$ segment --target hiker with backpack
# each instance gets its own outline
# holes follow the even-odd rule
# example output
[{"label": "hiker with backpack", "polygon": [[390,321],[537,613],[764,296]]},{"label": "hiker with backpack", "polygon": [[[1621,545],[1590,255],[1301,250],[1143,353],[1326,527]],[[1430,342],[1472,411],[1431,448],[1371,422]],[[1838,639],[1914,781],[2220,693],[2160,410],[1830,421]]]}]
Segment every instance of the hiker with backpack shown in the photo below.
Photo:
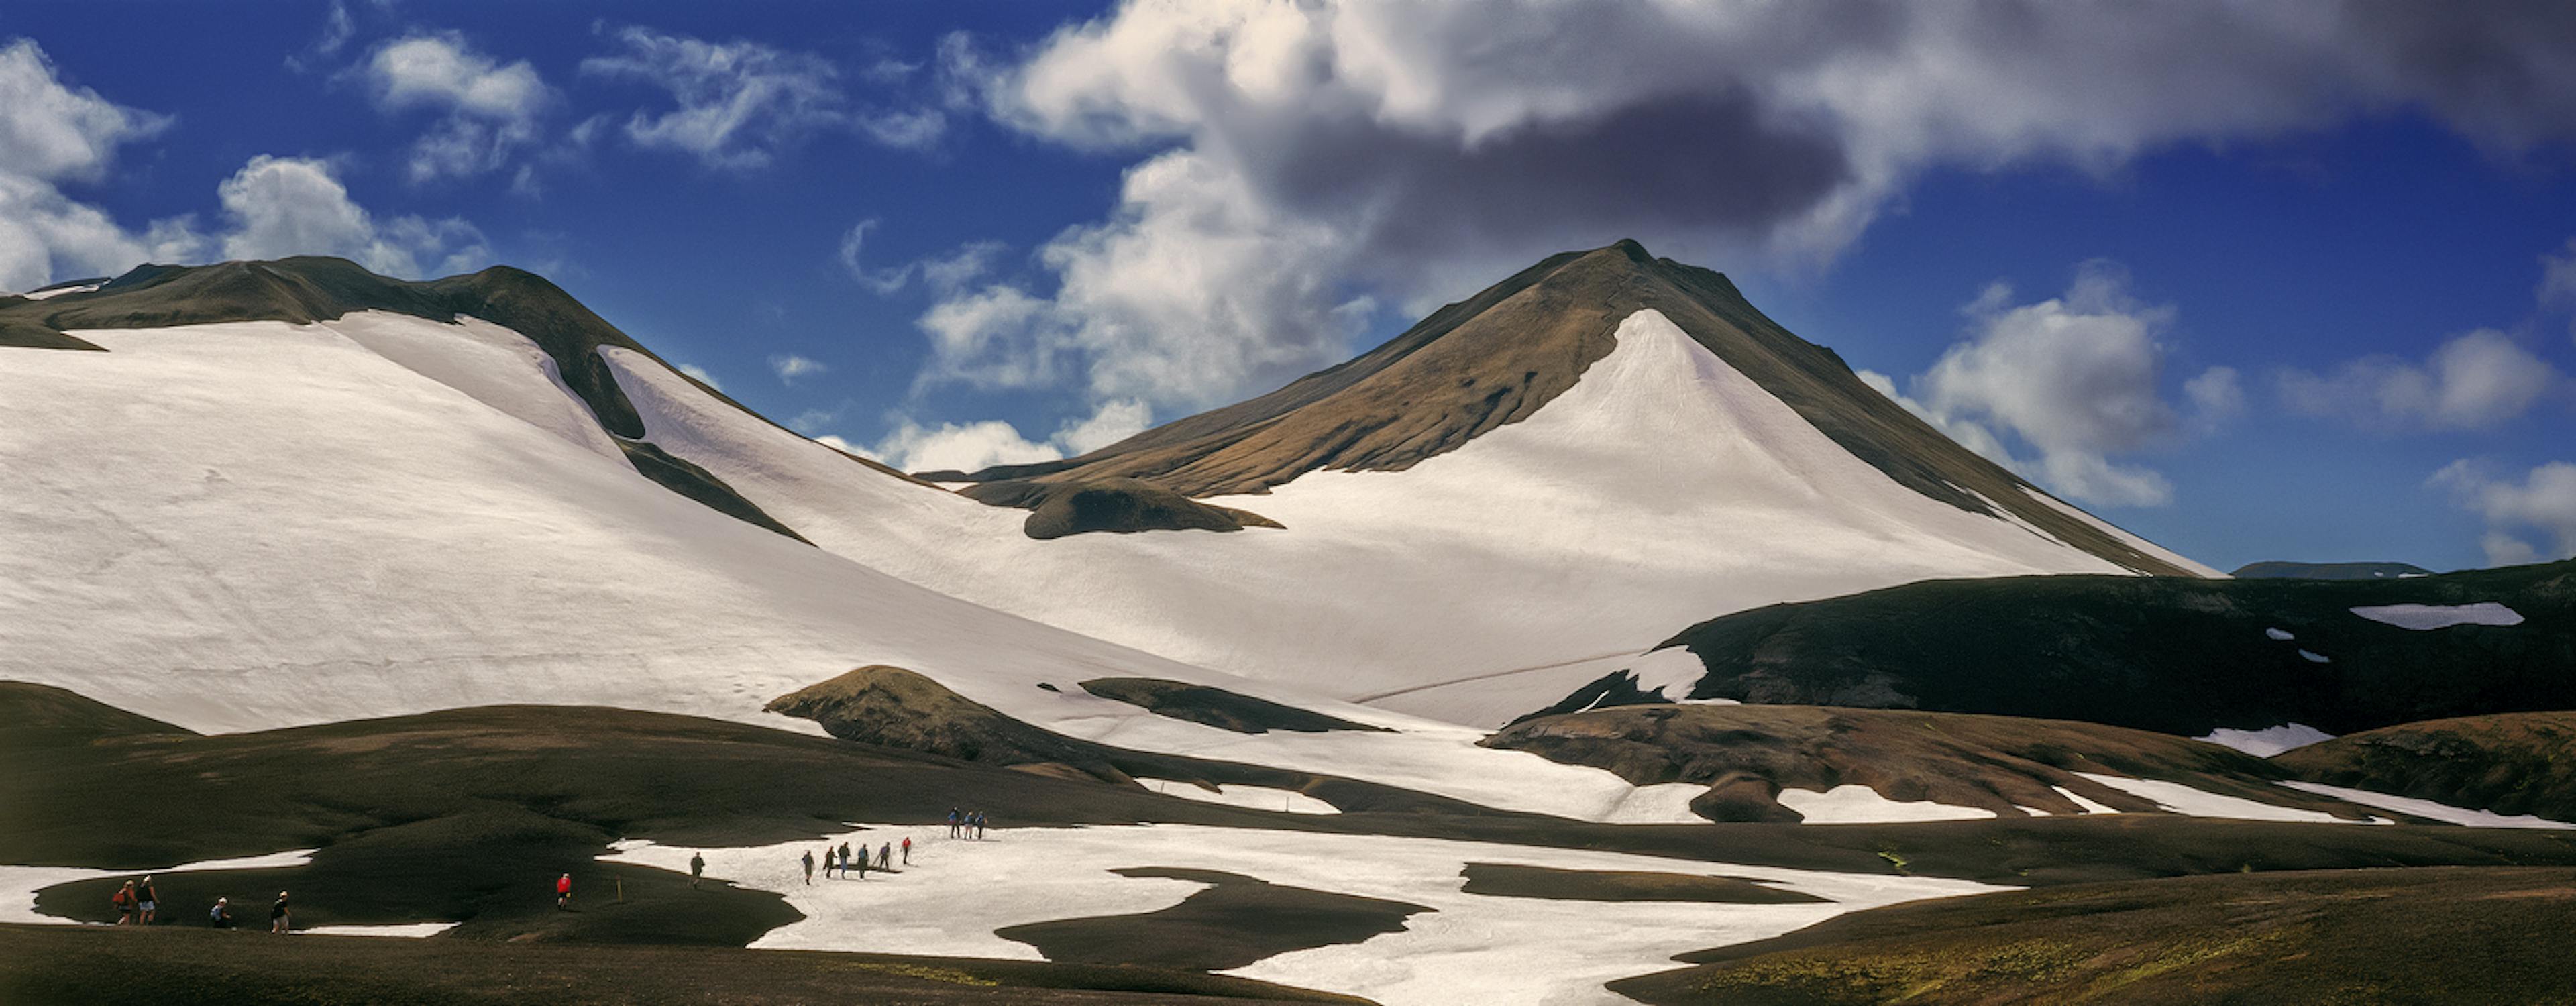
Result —
[{"label": "hiker with backpack", "polygon": [[812,853],[808,850],[801,855],[804,884],[811,887],[815,869],[815,860]]},{"label": "hiker with backpack", "polygon": [[892,867],[892,848],[891,843],[882,843],[877,854],[877,865],[880,872],[891,871]]},{"label": "hiker with backpack", "polygon": [[702,853],[693,852],[689,865],[691,876],[691,888],[696,890],[699,886],[705,865]]},{"label": "hiker with backpack", "polygon": [[291,933],[291,918],[288,892],[281,891],[272,907],[271,917],[272,923],[271,933]]},{"label": "hiker with backpack", "polygon": [[225,930],[232,930],[236,928],[236,922],[229,907],[227,898],[219,897],[209,911],[209,923],[212,927]]},{"label": "hiker with backpack", "polygon": [[138,899],[135,882],[129,880],[111,896],[111,902],[116,908],[119,915],[115,925],[127,925],[133,923],[138,909]]},{"label": "hiker with backpack", "polygon": [[568,872],[561,875],[555,885],[558,910],[567,909],[571,895],[572,879]]},{"label": "hiker with backpack", "polygon": [[909,856],[912,846],[912,840],[907,836],[902,839],[901,845],[902,855],[902,862],[904,866],[909,866]]}]

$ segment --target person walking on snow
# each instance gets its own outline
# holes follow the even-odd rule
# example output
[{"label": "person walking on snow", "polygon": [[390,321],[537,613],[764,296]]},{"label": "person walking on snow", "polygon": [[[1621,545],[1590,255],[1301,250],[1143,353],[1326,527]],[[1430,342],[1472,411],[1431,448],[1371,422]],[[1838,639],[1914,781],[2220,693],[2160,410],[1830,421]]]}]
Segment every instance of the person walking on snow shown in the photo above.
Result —
[{"label": "person walking on snow", "polygon": [[690,861],[691,881],[692,890],[698,888],[705,864],[701,853],[694,852]]},{"label": "person walking on snow", "polygon": [[571,894],[572,882],[569,872],[561,875],[555,885],[557,896],[557,905],[559,909],[567,909]]},{"label": "person walking on snow", "polygon": [[891,843],[883,843],[878,851],[877,868],[881,871],[890,871],[892,867],[892,850]]},{"label": "person walking on snow", "polygon": [[953,807],[949,810],[947,819],[948,829],[948,836],[953,839],[960,837],[961,815],[957,808]]},{"label": "person walking on snow", "polygon": [[808,887],[812,883],[815,866],[815,860],[810,850],[803,853],[802,858],[804,882]]},{"label": "person walking on snow", "polygon": [[[845,842],[840,845],[839,854],[843,879],[849,879],[851,853],[849,844]],[[864,879],[863,872],[860,879]]]},{"label": "person walking on snow", "polygon": [[902,855],[902,862],[904,866],[909,866],[909,854],[912,847],[912,840],[907,836],[902,839],[901,845]]}]

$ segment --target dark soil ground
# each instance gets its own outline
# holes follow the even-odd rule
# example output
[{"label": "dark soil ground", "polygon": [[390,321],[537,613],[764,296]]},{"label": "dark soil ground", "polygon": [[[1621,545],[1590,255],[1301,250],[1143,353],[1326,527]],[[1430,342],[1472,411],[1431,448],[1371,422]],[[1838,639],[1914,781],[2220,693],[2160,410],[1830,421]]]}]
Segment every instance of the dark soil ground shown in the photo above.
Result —
[{"label": "dark soil ground", "polygon": [[1827,900],[1795,891],[1775,888],[1741,878],[1663,872],[1574,870],[1511,864],[1469,863],[1463,871],[1465,893],[1495,896],[1609,902],[1651,901],[1744,904],[1822,903]]},{"label": "dark soil ground", "polygon": [[2454,806],[2491,810],[2505,814],[2532,814],[2559,821],[2576,821],[2576,712],[2536,712],[2467,717],[2412,723],[2359,733],[2285,752],[2271,761],[2305,780],[2433,800]]},{"label": "dark soil ground", "polygon": [[1356,1002],[1350,999],[1235,978],[1133,967],[861,954],[551,943],[490,943],[439,938],[421,940],[228,932],[173,927],[144,930],[87,927],[0,925],[0,1001],[15,1006],[87,1006],[98,1003],[223,1003],[250,1006],[440,1006],[448,1004],[529,1004],[533,1006],[880,1004],[947,1006],[954,1004],[1184,1004],[1214,1002]]},{"label": "dark soil ground", "polygon": [[2271,784],[2288,775],[2281,767],[2232,749],[2165,734],[2081,722],[1902,710],[1810,706],[1661,704],[1610,708],[1526,720],[1487,738],[1489,747],[1530,751],[1560,762],[1605,768],[1639,785],[1686,782],[1711,786],[1692,809],[1720,821],[1796,821],[1799,816],[1774,799],[1784,787],[1821,791],[1845,784],[1864,785],[1890,799],[1976,807],[2019,818],[2025,807],[2062,815],[2082,812],[2058,787],[2123,811],[2156,811],[2155,803],[2074,775],[2079,772],[2171,781],[2226,795],[2324,811],[2360,821],[2378,813]]},{"label": "dark soil ground", "polygon": [[998,936],[1032,945],[1051,961],[1091,964],[1132,964],[1185,970],[1212,971],[1243,967],[1277,954],[1325,946],[1360,942],[1377,935],[1403,930],[1408,916],[1433,910],[1423,906],[1274,884],[1236,873],[1186,868],[1139,867],[1111,871],[1127,877],[1160,877],[1214,884],[1171,907],[1150,913],[1060,920],[996,929]]},{"label": "dark soil ground", "polygon": [[2057,1003],[2238,1004],[2569,1003],[2576,994],[2576,871],[2558,869],[2436,868],[2207,876],[2078,886],[1914,903],[1847,915],[1776,939],[1683,956],[1700,966],[1612,983],[1612,989],[1648,1003],[1742,1006],[1822,1006]]},{"label": "dark soil ground", "polygon": [[1160,715],[1247,734],[1259,734],[1274,729],[1296,732],[1323,732],[1341,730],[1384,732],[1381,728],[1216,688],[1161,679],[1128,677],[1093,679],[1079,683],[1084,690],[1096,696],[1126,702]]}]

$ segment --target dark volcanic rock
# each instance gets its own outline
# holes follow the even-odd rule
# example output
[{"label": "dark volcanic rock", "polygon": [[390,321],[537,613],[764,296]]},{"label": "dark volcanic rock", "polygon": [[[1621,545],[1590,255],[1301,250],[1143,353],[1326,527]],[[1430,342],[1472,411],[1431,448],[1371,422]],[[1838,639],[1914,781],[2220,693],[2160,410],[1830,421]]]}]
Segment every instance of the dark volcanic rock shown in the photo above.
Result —
[{"label": "dark volcanic rock", "polygon": [[1015,484],[970,487],[965,493],[990,504],[1024,506],[1032,510],[1023,527],[1030,538],[1044,540],[1091,532],[1129,533],[1156,530],[1240,531],[1248,527],[1280,528],[1279,524],[1252,512],[1200,503],[1178,493],[1137,479],[1117,478],[1075,483]]},{"label": "dark volcanic rock", "polygon": [[[2576,561],[2390,580],[2211,580],[2101,576],[2045,576],[1923,582],[1818,601],[1765,606],[1699,623],[1667,643],[1687,646],[1707,668],[1690,696],[1778,704],[1875,706],[2089,721],[2196,737],[2219,728],[2258,730],[2295,722],[2338,734],[2442,717],[2576,708]],[[2401,604],[2460,605],[2502,602],[2526,618],[2513,626],[2465,625],[2420,632],[2361,617],[2351,608]]]},{"label": "dark volcanic rock", "polygon": [[1708,784],[1712,790],[1692,803],[1693,812],[1718,821],[1797,821],[1797,815],[1775,801],[1784,787],[1823,792],[1843,785],[1862,785],[1893,801],[1924,801],[1985,809],[2006,817],[2023,816],[2025,807],[2063,815],[2082,812],[2059,788],[2123,811],[2155,811],[2155,803],[2077,776],[2079,772],[2180,782],[2217,793],[2362,817],[2360,809],[2271,785],[2284,771],[2254,756],[2185,738],[2087,723],[1910,711],[1797,706],[1667,704],[1603,709],[1524,721],[1486,739],[1488,747],[1529,751],[1559,762],[1605,768],[1638,785],[1679,782]]},{"label": "dark volcanic rock", "polygon": [[2414,576],[2431,575],[2433,571],[2412,564],[2397,562],[2308,563],[2284,561],[2266,561],[2247,564],[2232,572],[2231,576],[2242,579],[2306,579],[2351,580],[2396,579]]},{"label": "dark volcanic rock", "polygon": [[1172,907],[1151,913],[1058,920],[996,929],[996,936],[1032,945],[1052,962],[1126,964],[1205,971],[1239,968],[1279,954],[1318,947],[1361,942],[1375,936],[1403,930],[1408,916],[1433,910],[1413,904],[1273,884],[1252,877],[1219,871],[1141,866],[1111,871],[1124,876],[1180,879],[1213,885]]},{"label": "dark volcanic rock", "polygon": [[1258,734],[1274,729],[1296,732],[1323,732],[1339,730],[1387,732],[1377,727],[1211,687],[1153,678],[1102,678],[1082,682],[1080,686],[1091,694],[1135,705],[1161,715],[1247,734]]}]

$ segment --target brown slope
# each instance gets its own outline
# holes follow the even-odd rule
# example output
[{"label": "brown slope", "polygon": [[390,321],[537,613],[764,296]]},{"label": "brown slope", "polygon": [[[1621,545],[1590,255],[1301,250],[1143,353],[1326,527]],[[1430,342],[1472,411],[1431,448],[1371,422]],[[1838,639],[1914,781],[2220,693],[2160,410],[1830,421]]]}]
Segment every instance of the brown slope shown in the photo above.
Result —
[{"label": "brown slope", "polygon": [[2275,755],[2273,763],[2306,781],[2414,797],[2459,807],[2488,810],[2507,815],[2530,814],[2557,821],[2576,821],[2576,712],[2550,711],[2471,716],[2418,722],[2374,729]]},{"label": "brown slope", "polygon": [[[301,324],[334,319],[356,311],[390,311],[447,323],[465,314],[512,329],[534,342],[552,358],[565,385],[581,399],[605,430],[624,441],[639,441],[647,431],[598,350],[610,345],[657,360],[661,359],[544,277],[514,267],[494,266],[476,273],[420,282],[388,278],[340,257],[299,256],[271,261],[232,261],[203,266],[141,265],[98,289],[36,301],[0,298],[0,346],[76,349],[99,348],[65,333],[80,329],[151,328],[238,321],[271,320]],[[635,451],[630,444],[629,457],[639,472],[680,494],[749,523],[801,540],[714,476],[656,450]],[[759,415],[692,377],[699,389],[753,416]],[[850,460],[896,477],[910,477],[853,455]]]},{"label": "brown slope", "polygon": [[1029,496],[1028,483],[1139,479],[1192,497],[1261,492],[1317,469],[1397,471],[1456,448],[1488,430],[1527,417],[1575,383],[1587,367],[1615,348],[1617,324],[1638,310],[1657,309],[1714,354],[1767,389],[1845,449],[1916,492],[1971,512],[1992,514],[1996,506],[2091,554],[2143,573],[2188,576],[2188,572],[2029,496],[2029,484],[1953,441],[1867,386],[1831,351],[1800,339],[1758,312],[1722,274],[1651,255],[1634,240],[1603,248],[1554,256],[1464,301],[1444,307],[1399,336],[1362,356],[1237,405],[1182,419],[1072,460],[937,476],[983,483],[963,491],[987,502],[1012,506]]}]

